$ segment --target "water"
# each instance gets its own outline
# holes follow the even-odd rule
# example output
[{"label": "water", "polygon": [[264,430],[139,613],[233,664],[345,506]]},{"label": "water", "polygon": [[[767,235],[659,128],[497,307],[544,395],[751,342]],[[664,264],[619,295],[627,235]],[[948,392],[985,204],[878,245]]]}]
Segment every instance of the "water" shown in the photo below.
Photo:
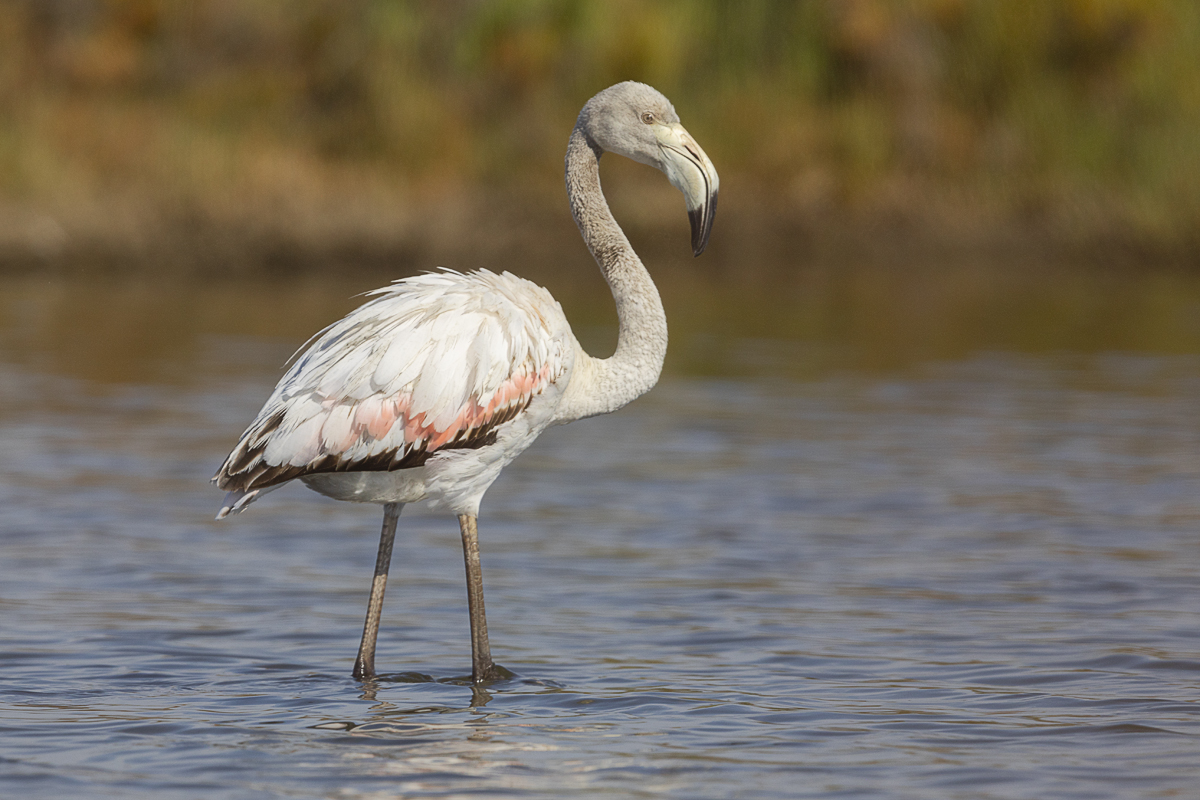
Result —
[{"label": "water", "polygon": [[[306,798],[481,797],[876,798],[1178,797],[1191,795],[1200,777],[1200,366],[1192,345],[1137,350],[955,346],[945,355],[922,344],[880,369],[811,366],[873,361],[856,341],[741,339],[687,331],[672,344],[684,359],[654,392],[618,414],[550,431],[503,475],[484,501],[481,534],[493,655],[519,677],[473,692],[460,547],[455,520],[408,508],[401,520],[377,659],[381,679],[365,685],[350,679],[381,520],[378,509],[333,503],[298,487],[279,490],[242,516],[215,524],[220,494],[205,483],[271,386],[289,349],[320,323],[301,314],[295,330],[218,333],[181,313],[130,314],[129,292],[49,300],[27,287],[9,295],[0,359],[0,787],[5,798]],[[187,300],[157,297],[147,307],[183,308]]]}]

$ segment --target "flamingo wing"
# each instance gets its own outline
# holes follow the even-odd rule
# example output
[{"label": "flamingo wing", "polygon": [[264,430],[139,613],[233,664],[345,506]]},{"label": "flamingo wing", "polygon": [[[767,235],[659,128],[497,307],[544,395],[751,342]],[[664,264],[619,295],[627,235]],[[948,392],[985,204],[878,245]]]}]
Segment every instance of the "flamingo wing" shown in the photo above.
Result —
[{"label": "flamingo wing", "polygon": [[406,278],[373,293],[375,298],[322,332],[295,361],[213,479],[236,502],[222,511],[239,510],[261,491],[306,474],[343,471],[387,471],[422,466],[434,453],[457,448],[478,448],[495,442],[496,428],[519,415],[540,392],[563,376],[566,321],[558,304],[543,288],[505,272],[499,275],[483,270],[466,274],[448,271]]}]

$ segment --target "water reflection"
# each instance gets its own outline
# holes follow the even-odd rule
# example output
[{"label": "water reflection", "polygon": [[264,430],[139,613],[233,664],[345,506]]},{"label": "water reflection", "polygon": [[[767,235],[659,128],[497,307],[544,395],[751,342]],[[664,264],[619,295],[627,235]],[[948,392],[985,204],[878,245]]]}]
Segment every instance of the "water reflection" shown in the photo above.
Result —
[{"label": "water reflection", "polygon": [[[494,655],[520,677],[478,689],[462,685],[470,660],[456,521],[413,509],[402,518],[377,661],[386,674],[364,685],[349,678],[377,536],[377,512],[284,488],[229,525],[210,521],[221,496],[206,481],[297,345],[354,303],[342,285],[207,287],[5,285],[0,313],[0,609],[0,711],[5,790],[25,797],[106,794],[123,797],[561,795],[565,792],[692,797],[994,797],[1188,795],[1200,777],[1195,745],[1200,732],[1200,579],[1200,368],[1195,283],[1183,277],[1122,278],[1111,296],[1079,276],[1023,285],[1019,276],[945,278],[958,295],[929,276],[798,276],[794,283],[733,291],[669,273],[663,283],[673,327],[671,372],[653,393],[618,414],[550,431],[503,474],[485,502],[481,533]],[[578,329],[603,349],[611,310],[580,293],[560,292]]]},{"label": "water reflection", "polygon": [[[1166,272],[1146,275],[1087,272],[1062,268],[1039,270],[953,266],[901,269],[809,269],[757,271],[740,280],[672,262],[655,272],[669,316],[672,338],[667,374],[814,377],[838,370],[895,369],[934,359],[958,359],[985,349],[1033,353],[1129,350],[1167,354],[1200,352],[1200,276]],[[226,363],[209,365],[227,373],[256,358],[261,347],[279,345],[289,351],[363,301],[357,295],[388,282],[385,277],[356,274],[343,278],[203,284],[129,282],[114,284],[35,279],[0,283],[0,355],[8,362],[28,365],[40,371],[104,382],[188,382],[195,361],[207,359],[209,347],[220,346]],[[611,300],[597,275],[540,270],[528,276],[548,286],[562,303],[581,341],[594,353],[609,353],[615,342],[615,315]]]}]

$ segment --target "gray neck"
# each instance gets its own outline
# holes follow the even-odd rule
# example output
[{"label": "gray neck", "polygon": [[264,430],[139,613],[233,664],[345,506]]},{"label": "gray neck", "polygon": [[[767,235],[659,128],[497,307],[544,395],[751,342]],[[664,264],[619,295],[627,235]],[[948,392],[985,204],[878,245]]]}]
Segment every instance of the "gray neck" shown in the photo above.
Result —
[{"label": "gray neck", "polygon": [[652,388],[660,375],[668,341],[665,312],[653,281],[612,214],[601,189],[599,173],[599,149],[578,125],[571,135],[566,158],[566,185],[572,212],[583,238],[611,289],[616,305],[619,322],[618,342],[614,355],[607,359],[593,359],[580,351],[561,417],[579,418],[616,410]]}]

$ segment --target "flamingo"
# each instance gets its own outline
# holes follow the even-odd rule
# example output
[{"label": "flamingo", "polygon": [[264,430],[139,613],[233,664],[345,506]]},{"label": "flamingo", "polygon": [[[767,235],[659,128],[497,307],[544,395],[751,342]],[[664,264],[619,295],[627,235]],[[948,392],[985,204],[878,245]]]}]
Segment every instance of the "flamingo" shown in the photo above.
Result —
[{"label": "flamingo", "polygon": [[718,174],[708,157],[682,125],[669,99],[648,85],[627,80],[599,92],[584,105],[569,139],[564,170],[570,207],[581,234],[611,289],[619,319],[618,345],[610,359],[591,358],[579,345],[561,308],[546,289],[510,273],[442,271],[404,278],[369,294],[374,298],[315,336],[290,367],[212,480],[227,493],[217,519],[242,511],[263,494],[295,479],[333,499],[383,505],[384,519],[364,629],[352,676],[360,681],[375,677],[375,649],[397,522],[404,504],[422,501],[458,516],[465,560],[472,649],[472,683],[476,685],[512,676],[492,662],[486,625],[477,523],[481,499],[502,470],[548,427],[614,411],[653,388],[659,377],[668,341],[664,309],[652,279],[612,215],[599,183],[599,156],[609,151],[661,170],[686,199],[694,255],[700,256],[710,236],[718,195]]}]

